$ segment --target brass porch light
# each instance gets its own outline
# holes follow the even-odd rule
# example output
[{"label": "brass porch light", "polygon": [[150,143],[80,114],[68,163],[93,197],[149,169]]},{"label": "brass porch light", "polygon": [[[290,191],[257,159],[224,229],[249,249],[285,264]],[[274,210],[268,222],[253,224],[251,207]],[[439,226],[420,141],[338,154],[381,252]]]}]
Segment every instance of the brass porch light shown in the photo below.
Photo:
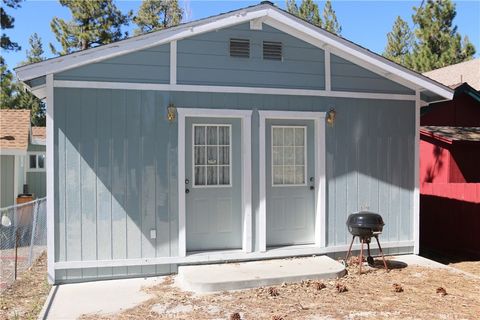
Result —
[{"label": "brass porch light", "polygon": [[332,108],[328,111],[327,115],[326,120],[330,127],[333,127],[335,121],[336,115],[336,110],[333,108]]},{"label": "brass porch light", "polygon": [[176,118],[176,108],[173,103],[170,103],[167,108],[167,118],[169,122],[173,122]]}]

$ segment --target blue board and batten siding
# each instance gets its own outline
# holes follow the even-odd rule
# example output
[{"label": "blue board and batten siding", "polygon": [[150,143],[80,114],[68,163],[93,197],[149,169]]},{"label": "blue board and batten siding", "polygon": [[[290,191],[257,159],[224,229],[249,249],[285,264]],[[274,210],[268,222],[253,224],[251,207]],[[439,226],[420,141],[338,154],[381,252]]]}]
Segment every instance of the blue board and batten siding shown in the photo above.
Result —
[{"label": "blue board and batten siding", "polygon": [[[259,110],[329,111],[333,106],[338,113],[334,127],[326,126],[326,153],[327,195],[326,199],[327,217],[326,226],[327,246],[348,245],[349,235],[344,224],[348,213],[362,209],[376,210],[384,216],[386,223],[383,241],[413,241],[413,182],[415,105],[414,101],[400,101],[250,94],[56,88],[54,92],[55,114],[55,198],[55,261],[105,260],[177,256],[178,252],[178,187],[177,122],[166,121],[166,106],[171,103],[178,107],[253,110],[252,125],[252,175],[253,237],[254,248],[258,251],[259,189]],[[312,89],[324,89],[324,51],[264,25],[263,31],[250,31],[247,24],[180,40],[177,44],[177,84],[248,86]],[[169,83],[169,45],[162,45],[54,75],[55,79],[70,80]],[[336,57],[332,57],[332,89],[365,92],[411,93],[411,91]],[[175,265],[160,265],[66,270],[57,270],[56,277],[59,282],[104,278],[161,274],[175,271]],[[251,42],[251,59],[233,58],[228,55],[228,38],[248,38]],[[262,59],[262,40],[284,43],[284,61],[266,61]],[[390,252],[412,251],[412,247],[394,248]],[[155,68],[134,67],[151,63]],[[156,230],[156,239],[150,238],[151,230]]]}]

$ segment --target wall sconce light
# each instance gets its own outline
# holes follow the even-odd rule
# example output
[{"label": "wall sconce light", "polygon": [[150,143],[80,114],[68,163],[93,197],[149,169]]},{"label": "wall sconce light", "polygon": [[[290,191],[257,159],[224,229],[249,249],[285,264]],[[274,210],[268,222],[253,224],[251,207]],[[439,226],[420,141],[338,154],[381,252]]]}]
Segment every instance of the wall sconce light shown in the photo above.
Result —
[{"label": "wall sconce light", "polygon": [[329,110],[327,114],[326,120],[330,127],[333,127],[335,121],[336,115],[336,110],[333,108]]},{"label": "wall sconce light", "polygon": [[172,104],[174,103],[170,103],[167,108],[167,118],[169,122],[173,122],[175,120],[176,116],[176,107]]}]

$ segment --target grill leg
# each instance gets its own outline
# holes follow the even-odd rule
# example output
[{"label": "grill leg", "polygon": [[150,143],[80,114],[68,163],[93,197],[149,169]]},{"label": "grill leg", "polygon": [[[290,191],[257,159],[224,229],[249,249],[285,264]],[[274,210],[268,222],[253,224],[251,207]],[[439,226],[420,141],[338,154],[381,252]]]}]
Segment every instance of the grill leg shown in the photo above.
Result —
[{"label": "grill leg", "polygon": [[363,247],[364,241],[362,237],[360,237],[361,246],[359,262],[359,274],[363,273],[362,272],[363,256]]},{"label": "grill leg", "polygon": [[349,249],[346,256],[345,261],[345,265],[349,264],[348,263],[348,259],[351,253],[351,249],[354,242],[355,237],[354,235],[350,244]]},{"label": "grill leg", "polygon": [[381,253],[384,265],[385,268],[388,273],[388,267],[385,259],[384,254],[382,249],[377,235],[375,235],[375,238],[377,242],[380,252]]}]

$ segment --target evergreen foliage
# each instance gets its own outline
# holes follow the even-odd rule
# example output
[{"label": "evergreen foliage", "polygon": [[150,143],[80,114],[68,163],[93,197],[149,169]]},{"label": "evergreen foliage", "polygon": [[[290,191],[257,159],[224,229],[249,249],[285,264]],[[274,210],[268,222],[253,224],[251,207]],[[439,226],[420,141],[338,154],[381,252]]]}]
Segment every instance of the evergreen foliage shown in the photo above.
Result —
[{"label": "evergreen foliage", "polygon": [[456,11],[455,4],[450,0],[428,0],[418,8],[414,7],[414,13],[412,19],[415,26],[414,32],[411,32],[408,24],[398,16],[391,32],[387,34],[387,44],[383,55],[392,60],[407,67],[419,72],[425,72],[472,59],[476,49],[467,37],[462,38],[453,22],[456,15]]},{"label": "evergreen foliage", "polygon": [[139,27],[135,31],[136,35],[154,31],[178,25],[182,21],[183,11],[178,4],[178,0],[143,0],[137,14],[133,19],[134,23]]},{"label": "evergreen foliage", "polygon": [[393,61],[402,65],[406,65],[410,63],[411,59],[411,51],[414,39],[414,36],[407,22],[403,20],[400,16],[397,16],[392,31],[387,34],[387,44],[383,54],[385,57]]},{"label": "evergreen foliage", "polygon": [[414,8],[415,12],[412,17],[416,27],[415,31],[416,41],[413,50],[411,63],[410,67],[419,72],[424,72],[443,67],[471,59],[475,53],[475,49],[466,36],[462,41],[461,35],[457,32],[457,27],[452,24],[456,14],[455,4],[450,0],[427,0],[426,4],[418,8]]},{"label": "evergreen foliage", "polygon": [[336,14],[333,8],[331,1],[327,0],[324,6],[323,15],[323,20],[319,13],[319,8],[317,4],[312,0],[302,0],[299,8],[295,0],[286,0],[286,10],[290,13],[295,15],[302,19],[307,21],[313,24],[337,35],[340,35],[341,31],[341,27],[337,19]]},{"label": "evergreen foliage", "polygon": [[[1,26],[2,32],[0,41],[2,50],[7,50],[11,51],[12,50],[17,51],[22,48],[17,43],[12,41],[9,36],[5,35],[5,30],[13,28],[15,19],[13,17],[6,13],[5,8],[7,7],[15,9],[19,7],[22,0],[2,0],[3,4],[0,8],[0,14]],[[4,65],[4,61],[2,61],[2,66]]]},{"label": "evergreen foliage", "polygon": [[63,55],[79,50],[84,50],[96,46],[109,43],[123,39],[129,35],[122,32],[122,26],[128,25],[132,15],[131,11],[124,15],[116,6],[113,0],[98,0],[94,1],[76,0],[59,0],[60,4],[68,8],[71,12],[72,20],[68,21],[54,16],[51,22],[51,28],[57,40],[62,46],[62,51],[58,52],[52,44],[49,44],[53,53]]},{"label": "evergreen foliage", "polygon": [[342,29],[337,19],[335,11],[332,6],[331,0],[327,0],[324,7],[323,16],[323,28],[328,31],[337,35],[341,35],[341,29]]}]

